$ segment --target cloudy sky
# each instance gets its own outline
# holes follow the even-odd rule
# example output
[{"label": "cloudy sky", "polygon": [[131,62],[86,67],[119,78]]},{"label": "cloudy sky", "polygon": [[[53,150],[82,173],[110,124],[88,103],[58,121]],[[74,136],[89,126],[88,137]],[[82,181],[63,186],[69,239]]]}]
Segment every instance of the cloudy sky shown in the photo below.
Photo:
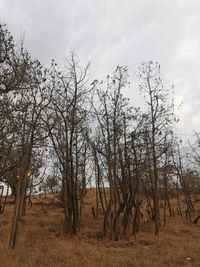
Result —
[{"label": "cloudy sky", "polygon": [[91,71],[95,77],[102,78],[113,71],[117,64],[128,66],[130,75],[133,82],[127,93],[133,98],[138,93],[135,83],[135,74],[141,62],[150,60],[157,61],[161,64],[162,77],[166,86],[175,85],[176,104],[180,104],[183,100],[183,106],[178,112],[181,121],[178,130],[184,138],[190,137],[194,130],[200,130],[200,23],[200,0],[72,0],[0,0],[0,19],[7,24],[10,31],[19,40],[21,36],[25,34],[25,46],[32,56],[39,59],[44,65],[49,65],[52,58],[59,62],[63,62],[64,58],[68,56],[71,51],[75,52],[83,62],[91,61]]}]

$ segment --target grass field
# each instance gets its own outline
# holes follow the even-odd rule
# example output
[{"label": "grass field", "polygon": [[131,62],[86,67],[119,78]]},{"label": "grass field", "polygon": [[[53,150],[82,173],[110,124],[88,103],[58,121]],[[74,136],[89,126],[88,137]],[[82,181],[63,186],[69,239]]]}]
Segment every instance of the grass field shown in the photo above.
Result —
[{"label": "grass field", "polygon": [[100,215],[99,220],[94,220],[92,216],[91,209],[94,199],[93,193],[91,190],[86,197],[85,202],[82,226],[81,230],[77,237],[72,238],[63,236],[62,232],[63,212],[61,208],[56,205],[56,201],[52,195],[33,198],[33,207],[28,210],[21,223],[18,235],[19,237],[15,250],[8,250],[9,233],[11,224],[13,205],[7,205],[4,212],[0,217],[0,267],[40,267],[95,266],[133,266],[142,267],[189,266],[200,267],[200,222],[196,225],[189,223],[177,216],[174,218],[168,218],[168,222],[166,226],[162,226],[160,235],[157,237],[153,234],[154,228],[153,224],[143,222],[142,226],[142,230],[136,238],[132,236],[128,237],[124,240],[120,240],[115,242],[104,238],[100,238],[102,219]]}]

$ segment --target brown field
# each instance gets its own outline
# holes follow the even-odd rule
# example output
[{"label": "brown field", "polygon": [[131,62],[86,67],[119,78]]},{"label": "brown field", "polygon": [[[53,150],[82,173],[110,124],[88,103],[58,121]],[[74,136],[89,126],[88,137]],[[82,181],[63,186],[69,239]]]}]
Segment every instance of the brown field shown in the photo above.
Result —
[{"label": "brown field", "polygon": [[13,208],[13,204],[8,204],[5,209],[4,214],[0,216],[0,267],[39,267],[92,266],[129,266],[142,267],[189,266],[200,267],[200,222],[196,225],[189,223],[177,216],[174,218],[167,218],[168,222],[166,226],[162,226],[159,238],[153,234],[154,228],[153,224],[143,222],[141,231],[136,238],[131,236],[126,238],[126,240],[120,240],[115,242],[101,237],[101,218],[95,221],[92,217],[91,208],[94,201],[94,195],[92,190],[86,195],[83,218],[82,228],[77,237],[72,238],[63,236],[62,231],[63,214],[61,209],[56,204],[56,200],[51,194],[47,197],[42,196],[33,198],[33,207],[28,210],[20,225],[18,242],[14,250],[8,250],[9,234]]}]

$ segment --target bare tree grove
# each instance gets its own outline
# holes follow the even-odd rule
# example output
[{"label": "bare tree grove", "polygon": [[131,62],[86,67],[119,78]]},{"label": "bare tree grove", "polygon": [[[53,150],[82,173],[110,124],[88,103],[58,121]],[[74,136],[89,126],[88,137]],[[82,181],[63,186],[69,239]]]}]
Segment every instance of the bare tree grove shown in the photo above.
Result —
[{"label": "bare tree grove", "polygon": [[[104,80],[91,80],[90,69],[90,64],[83,66],[77,56],[73,53],[67,58],[62,68],[53,59],[50,67],[45,67],[37,60],[32,58],[24,48],[22,43],[16,44],[6,25],[0,23],[0,181],[10,189],[14,200],[14,205],[9,244],[9,248],[14,248],[18,237],[23,228],[22,219],[25,216],[33,194],[40,193],[44,194],[56,192],[59,196],[59,203],[64,216],[63,225],[63,234],[73,237],[79,233],[83,224],[82,215],[84,211],[85,198],[90,187],[94,188],[95,204],[91,209],[91,215],[93,219],[102,218],[99,228],[103,237],[116,241],[131,235],[135,236],[141,231],[144,221],[154,225],[154,232],[157,236],[170,217],[178,216],[191,223],[197,223],[200,216],[194,202],[199,200],[200,190],[200,133],[196,132],[186,148],[176,132],[176,125],[178,121],[174,112],[173,89],[166,89],[161,78],[161,69],[158,62],[142,62],[136,74],[139,82],[139,88],[130,84],[131,77],[127,66],[117,66],[113,73],[108,75]],[[124,96],[124,92],[130,89],[144,98],[140,106],[133,106],[130,100]],[[0,211],[2,217],[6,203],[5,196]]]}]

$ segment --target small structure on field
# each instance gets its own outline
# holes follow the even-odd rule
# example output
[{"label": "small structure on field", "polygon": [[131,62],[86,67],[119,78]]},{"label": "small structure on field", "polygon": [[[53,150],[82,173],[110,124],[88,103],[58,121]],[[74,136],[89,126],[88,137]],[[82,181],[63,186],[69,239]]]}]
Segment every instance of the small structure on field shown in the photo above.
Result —
[{"label": "small structure on field", "polygon": [[0,185],[0,209],[2,206],[2,202],[3,196],[4,186],[2,185]]}]

